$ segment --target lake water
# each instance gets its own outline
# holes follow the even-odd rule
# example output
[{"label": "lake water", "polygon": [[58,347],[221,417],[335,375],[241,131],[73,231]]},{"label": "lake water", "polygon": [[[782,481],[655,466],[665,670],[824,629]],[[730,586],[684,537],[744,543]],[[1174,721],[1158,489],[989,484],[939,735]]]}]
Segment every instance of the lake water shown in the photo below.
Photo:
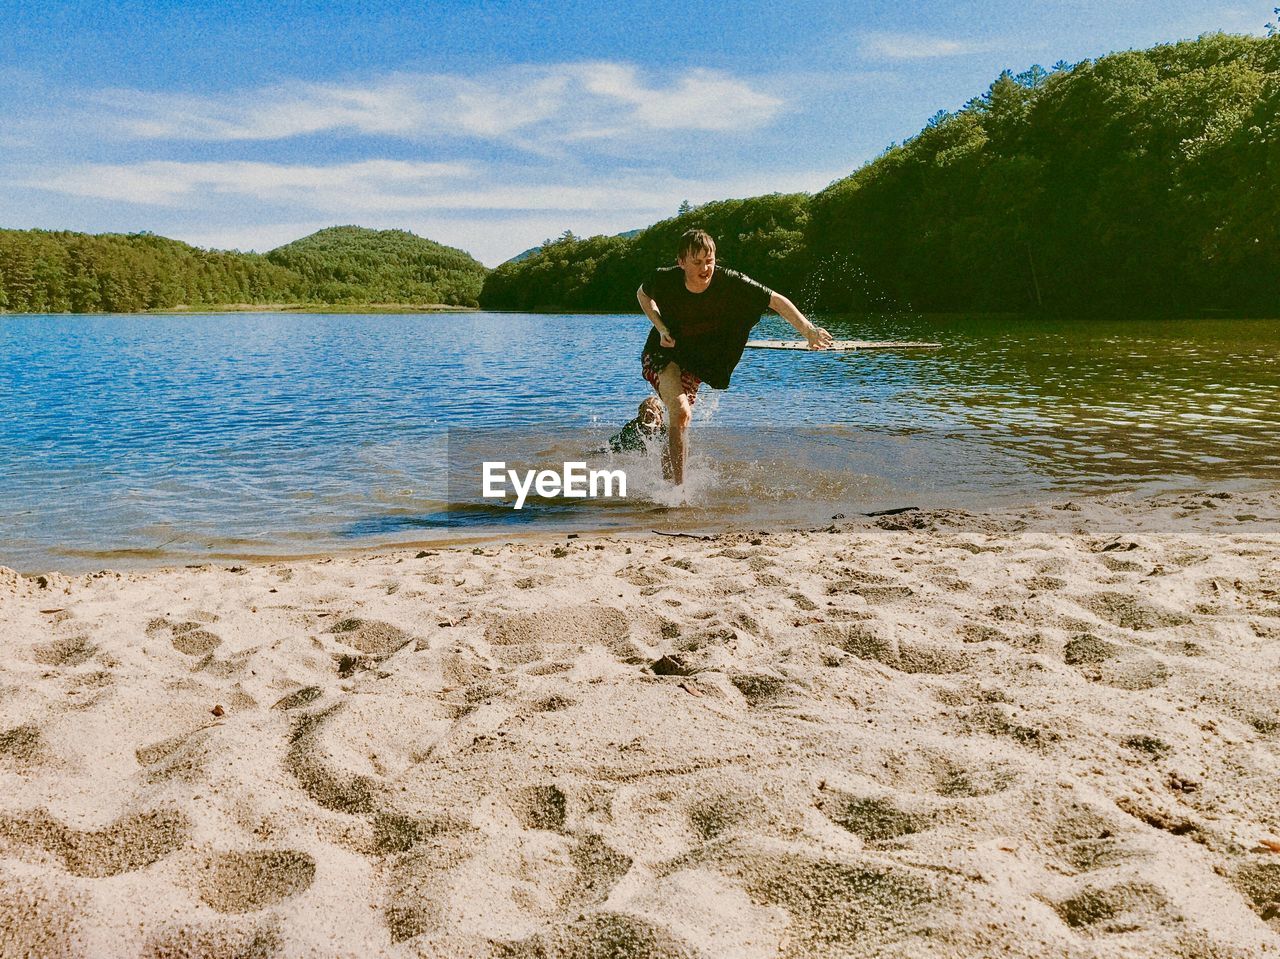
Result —
[{"label": "lake water", "polygon": [[[877,320],[818,318],[838,338],[934,340],[940,350],[833,354],[748,351],[727,393],[704,388],[698,399],[688,503],[674,507],[654,456],[625,459],[634,486],[626,500],[531,504],[518,513],[505,505],[461,502],[458,472],[478,458],[573,460],[629,419],[648,390],[638,371],[638,353],[648,327],[643,317],[464,313],[409,315],[0,316],[0,564],[24,570],[70,570],[271,556],[555,529],[714,528],[726,523],[825,522],[832,516],[910,505],[982,506],[1121,490],[1266,484],[1280,477],[1280,321],[1234,320],[1155,322],[898,317]],[[775,316],[757,326],[756,337],[795,337]]]}]

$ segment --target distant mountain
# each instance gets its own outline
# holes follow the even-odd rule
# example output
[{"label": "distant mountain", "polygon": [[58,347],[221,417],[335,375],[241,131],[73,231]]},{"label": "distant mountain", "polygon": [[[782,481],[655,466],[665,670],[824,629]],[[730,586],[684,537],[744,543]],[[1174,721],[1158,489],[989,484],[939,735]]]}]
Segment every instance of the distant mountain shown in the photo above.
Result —
[{"label": "distant mountain", "polygon": [[938,112],[921,131],[814,195],[768,196],[691,207],[629,239],[565,235],[488,273],[479,299],[484,309],[634,311],[636,286],[657,264],[670,262],[682,230],[700,226],[717,238],[717,260],[797,299],[807,309],[852,313],[889,311],[1026,313],[1093,316],[1280,315],[1280,38],[1206,32],[1201,38],[1014,73],[1006,70],[956,112]]},{"label": "distant mountain", "polygon": [[296,297],[300,276],[255,254],[204,250],[150,233],[94,235],[67,231],[25,230],[0,230],[0,311],[42,313],[71,312],[133,312],[184,305],[279,302]]},{"label": "distant mountain", "polygon": [[349,305],[384,303],[475,306],[487,268],[464,252],[399,230],[379,231],[348,226],[326,229],[263,254],[205,250],[149,233],[95,235],[68,231],[0,230],[0,312],[128,312],[185,307],[270,304]]},{"label": "distant mountain", "polygon": [[809,201],[809,194],[773,194],[761,197],[710,202],[643,229],[613,236],[577,237],[568,232],[521,259],[506,261],[487,275],[480,296],[481,308],[497,310],[544,310],[622,311],[635,309],[635,288],[656,266],[671,263],[681,234],[697,226],[716,236],[720,261],[782,291],[798,286],[803,234]]},{"label": "distant mountain", "polygon": [[268,261],[296,272],[302,279],[305,298],[329,303],[352,302],[437,303],[475,306],[487,268],[462,250],[446,246],[402,230],[375,230],[354,226],[330,227],[272,250],[265,256]]},{"label": "distant mountain", "polygon": [[[519,263],[539,253],[545,248],[542,244],[528,249],[505,261],[504,264]],[[616,237],[624,239],[631,239],[643,232],[643,229],[636,229],[613,235]]]}]

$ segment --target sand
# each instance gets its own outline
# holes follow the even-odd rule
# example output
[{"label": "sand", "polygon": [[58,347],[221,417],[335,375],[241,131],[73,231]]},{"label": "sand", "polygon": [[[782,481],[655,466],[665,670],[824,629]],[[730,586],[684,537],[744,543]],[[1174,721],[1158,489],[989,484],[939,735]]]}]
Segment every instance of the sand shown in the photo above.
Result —
[{"label": "sand", "polygon": [[982,513],[916,510],[805,531],[737,532],[706,540],[649,536],[345,556],[312,562],[29,577],[0,570],[0,954],[7,956],[808,957],[1238,957],[1280,955],[1280,852],[1280,710],[1280,492],[1204,493],[1109,499]]}]

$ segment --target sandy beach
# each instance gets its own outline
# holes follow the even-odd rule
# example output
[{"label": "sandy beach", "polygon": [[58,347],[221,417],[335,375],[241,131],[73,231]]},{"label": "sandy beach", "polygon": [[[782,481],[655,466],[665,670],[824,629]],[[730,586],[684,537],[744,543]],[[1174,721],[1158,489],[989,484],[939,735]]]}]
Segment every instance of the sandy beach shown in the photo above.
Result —
[{"label": "sandy beach", "polygon": [[829,529],[730,532],[715,538],[617,537],[337,557],[306,562],[29,577],[0,569],[0,955],[35,957],[837,957],[1248,957],[1280,954],[1280,492],[1207,492],[1108,498],[986,513],[928,510],[836,520]]}]

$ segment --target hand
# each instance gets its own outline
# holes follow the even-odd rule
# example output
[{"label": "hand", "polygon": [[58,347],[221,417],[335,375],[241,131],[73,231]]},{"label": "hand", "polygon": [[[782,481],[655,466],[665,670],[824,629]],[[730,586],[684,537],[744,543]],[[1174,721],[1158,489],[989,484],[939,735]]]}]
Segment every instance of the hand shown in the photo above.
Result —
[{"label": "hand", "polygon": [[675,347],[675,341],[668,331],[662,331],[660,334],[660,346],[667,349],[671,349]]},{"label": "hand", "polygon": [[806,337],[810,350],[816,350],[829,349],[833,342],[833,337],[826,329],[812,326],[809,332],[806,333]]}]

